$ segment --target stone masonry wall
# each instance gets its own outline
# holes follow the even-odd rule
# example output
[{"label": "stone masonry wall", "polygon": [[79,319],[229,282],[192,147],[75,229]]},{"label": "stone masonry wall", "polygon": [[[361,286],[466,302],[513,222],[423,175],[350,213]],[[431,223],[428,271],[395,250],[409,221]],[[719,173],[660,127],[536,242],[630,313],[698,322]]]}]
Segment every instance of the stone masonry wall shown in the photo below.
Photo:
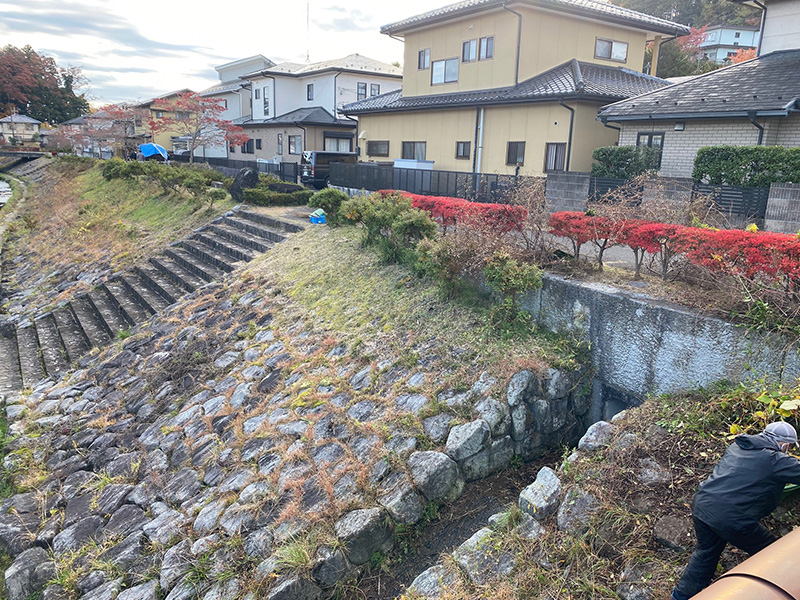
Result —
[{"label": "stone masonry wall", "polygon": [[772,184],[767,204],[765,228],[770,231],[795,234],[800,230],[800,184]]},{"label": "stone masonry wall", "polygon": [[578,211],[582,212],[586,210],[587,200],[589,189],[590,177],[588,173],[569,172],[571,173],[548,173],[546,183],[546,198],[551,212],[568,211]]}]

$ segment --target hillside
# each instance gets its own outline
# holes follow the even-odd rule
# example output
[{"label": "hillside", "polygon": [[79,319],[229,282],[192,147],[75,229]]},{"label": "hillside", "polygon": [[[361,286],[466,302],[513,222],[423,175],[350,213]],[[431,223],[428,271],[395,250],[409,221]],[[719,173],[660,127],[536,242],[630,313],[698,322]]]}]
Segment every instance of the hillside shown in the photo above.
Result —
[{"label": "hillside", "polygon": [[[296,234],[218,282],[204,285],[89,358],[60,381],[46,381],[4,400],[10,435],[4,448],[0,546],[4,551],[8,600],[82,598],[87,600],[376,598],[415,597],[406,589],[419,574],[438,563],[435,580],[447,582],[442,598],[663,598],[688,557],[689,500],[725,447],[732,425],[752,431],[775,406],[766,406],[753,390],[723,387],[673,398],[657,397],[615,419],[577,453],[572,451],[590,423],[591,375],[586,349],[566,334],[543,332],[511,338],[496,335],[484,299],[447,300],[432,282],[399,265],[388,266],[362,245],[359,229],[315,227]],[[555,471],[560,490],[541,523],[516,508],[518,496],[546,465]],[[52,286],[40,277],[57,261],[69,269],[72,245],[54,254],[20,227],[18,240],[31,254],[30,278],[42,284],[36,298],[51,298]],[[42,203],[81,180],[89,192],[105,185],[88,173],[30,197],[25,214],[46,214]],[[133,186],[115,189],[118,206],[139,205],[127,214],[154,213],[161,200]],[[771,523],[779,532],[797,524],[793,497]],[[141,257],[165,240],[153,230],[131,254]],[[69,244],[72,222],[50,230]],[[488,530],[450,556],[494,515]],[[729,552],[727,566],[742,558]]]}]

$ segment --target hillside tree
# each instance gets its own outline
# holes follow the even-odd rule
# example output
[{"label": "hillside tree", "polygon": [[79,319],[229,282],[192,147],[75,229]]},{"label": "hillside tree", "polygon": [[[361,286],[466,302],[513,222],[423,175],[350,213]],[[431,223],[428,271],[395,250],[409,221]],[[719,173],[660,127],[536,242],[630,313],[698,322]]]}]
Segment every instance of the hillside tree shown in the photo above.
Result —
[{"label": "hillside tree", "polygon": [[194,162],[194,151],[203,145],[218,146],[223,144],[240,145],[247,143],[248,138],[243,129],[220,116],[225,111],[224,100],[215,98],[202,97],[195,92],[183,92],[172,98],[155,100],[151,108],[163,112],[163,118],[150,118],[149,125],[154,134],[165,131],[170,131],[186,140],[189,153],[189,163]]},{"label": "hillside tree", "polygon": [[39,54],[29,45],[20,49],[10,44],[0,49],[0,115],[6,115],[15,112],[52,124],[64,122],[89,112],[89,104],[84,94],[77,91],[86,85],[87,81],[79,67],[59,67],[53,58]]}]

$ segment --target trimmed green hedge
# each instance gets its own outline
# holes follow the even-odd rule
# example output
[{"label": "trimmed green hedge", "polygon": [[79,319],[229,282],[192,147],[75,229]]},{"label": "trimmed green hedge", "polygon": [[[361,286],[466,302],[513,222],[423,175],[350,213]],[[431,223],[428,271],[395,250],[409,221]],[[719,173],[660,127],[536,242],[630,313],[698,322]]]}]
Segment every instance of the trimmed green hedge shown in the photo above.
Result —
[{"label": "trimmed green hedge", "polygon": [[710,146],[701,148],[698,152],[694,162],[693,178],[697,181],[705,181],[717,185],[730,185],[752,187],[767,187],[772,183],[800,183],[800,148],[787,148],[780,146]]},{"label": "trimmed green hedge", "polygon": [[594,162],[591,167],[591,175],[597,177],[628,179],[632,179],[650,170],[658,170],[660,150],[643,146],[609,146],[594,149],[592,156]]},{"label": "trimmed green hedge", "polygon": [[246,203],[262,206],[297,206],[306,205],[313,194],[311,190],[301,190],[289,193],[276,192],[261,188],[243,189],[243,198]]}]

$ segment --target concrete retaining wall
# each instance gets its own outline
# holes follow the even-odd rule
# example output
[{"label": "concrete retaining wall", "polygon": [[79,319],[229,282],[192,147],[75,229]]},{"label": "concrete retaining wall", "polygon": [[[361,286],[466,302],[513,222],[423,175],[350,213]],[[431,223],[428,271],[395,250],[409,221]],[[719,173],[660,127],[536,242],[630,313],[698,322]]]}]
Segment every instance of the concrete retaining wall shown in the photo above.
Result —
[{"label": "concrete retaining wall", "polygon": [[763,378],[770,382],[795,383],[800,377],[800,356],[797,341],[753,331],[639,294],[627,292],[604,284],[573,282],[558,276],[546,275],[542,289],[525,295],[523,306],[541,324],[554,331],[573,331],[591,344],[591,354],[601,392],[609,400],[631,402],[651,394],[672,393],[712,384],[719,381],[745,382]]},{"label": "concrete retaining wall", "polygon": [[586,210],[590,181],[590,175],[586,173],[569,172],[571,173],[548,173],[546,184],[546,198],[551,212],[568,211],[578,211],[582,212]]}]

